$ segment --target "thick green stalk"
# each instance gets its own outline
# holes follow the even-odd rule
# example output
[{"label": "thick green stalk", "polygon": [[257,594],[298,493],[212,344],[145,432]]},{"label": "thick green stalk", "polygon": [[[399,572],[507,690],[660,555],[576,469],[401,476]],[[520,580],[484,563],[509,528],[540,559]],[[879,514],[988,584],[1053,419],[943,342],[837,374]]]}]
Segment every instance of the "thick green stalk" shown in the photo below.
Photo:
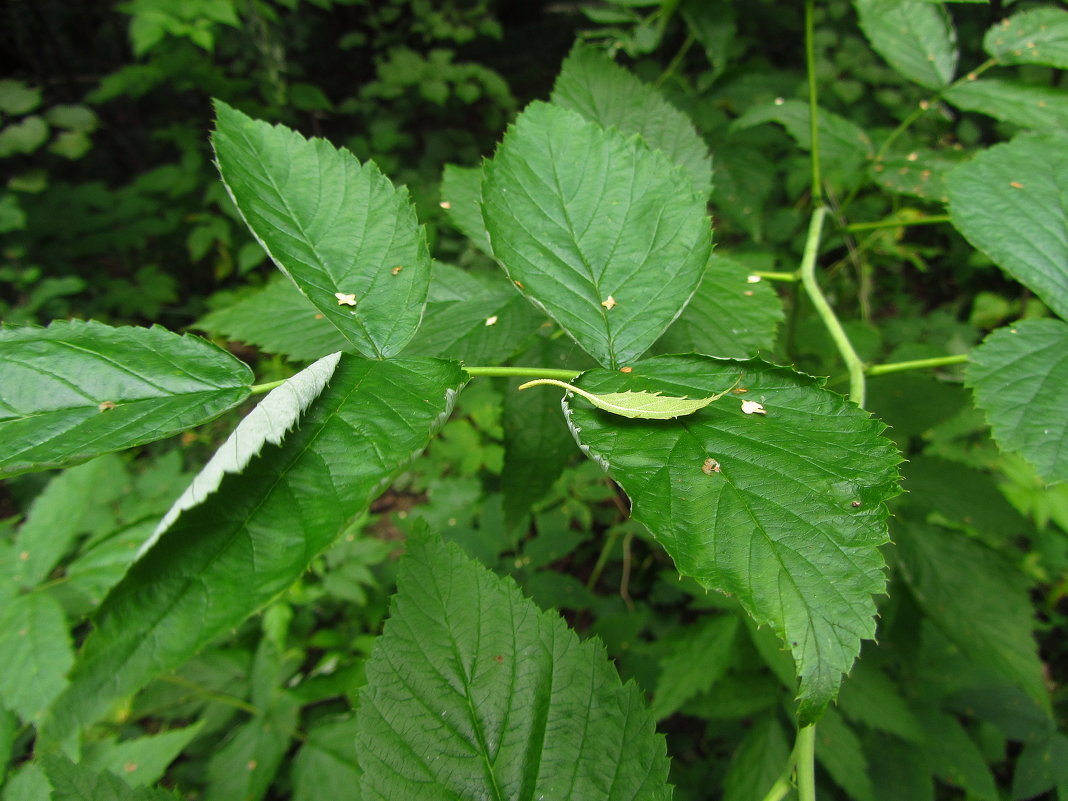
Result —
[{"label": "thick green stalk", "polygon": [[250,387],[250,393],[254,395],[266,393],[284,384],[289,379],[283,379],[274,381],[261,384],[257,384]]},{"label": "thick green stalk", "polygon": [[552,369],[546,368],[478,366],[469,367],[465,366],[464,370],[471,376],[492,377],[522,377],[552,379],[566,382],[572,380],[581,374],[581,371]]},{"label": "thick green stalk", "polygon": [[814,205],[820,205],[823,197],[820,164],[817,90],[815,66],[814,39],[814,0],[806,0],[805,7],[805,44],[806,70],[808,78],[808,85],[810,120],[811,158],[811,192]]},{"label": "thick green stalk", "polygon": [[853,223],[845,226],[844,230],[850,232],[857,232],[887,228],[893,228],[946,223],[952,219],[947,215],[932,215],[911,220],[893,219],[886,219],[870,222]]},{"label": "thick green stalk", "polygon": [[814,761],[815,739],[815,725],[810,725],[801,729],[798,733],[795,747],[797,763],[797,785],[799,801],[815,801],[815,772]]},{"label": "thick green stalk", "polygon": [[850,383],[849,398],[863,408],[865,398],[865,368],[834,311],[820,289],[816,277],[815,269],[823,223],[828,210],[821,205],[814,210],[810,225],[801,266],[802,284],[818,315],[830,334],[849,371]]}]

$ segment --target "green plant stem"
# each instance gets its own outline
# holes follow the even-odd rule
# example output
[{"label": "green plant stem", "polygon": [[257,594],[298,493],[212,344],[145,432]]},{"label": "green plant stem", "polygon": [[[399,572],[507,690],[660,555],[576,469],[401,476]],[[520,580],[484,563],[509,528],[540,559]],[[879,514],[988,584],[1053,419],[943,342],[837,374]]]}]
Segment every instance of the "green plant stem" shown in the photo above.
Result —
[{"label": "green plant stem", "polygon": [[603,545],[597,560],[588,578],[586,585],[587,590],[592,591],[600,577],[618,537],[618,532],[612,528],[608,533],[608,536]]},{"label": "green plant stem", "polygon": [[284,384],[289,379],[283,379],[275,381],[250,386],[250,394],[254,395],[266,393]]},{"label": "green plant stem", "polygon": [[259,709],[255,706],[242,699],[232,696],[211,691],[196,683],[176,675],[160,676],[160,680],[188,689],[196,693],[200,697],[240,709],[250,714],[255,715],[259,714]]},{"label": "green plant stem", "polygon": [[799,801],[815,801],[815,776],[814,761],[815,739],[815,724],[799,729],[795,746],[797,770],[797,785]]},{"label": "green plant stem", "polygon": [[823,197],[820,164],[820,159],[817,90],[815,67],[814,38],[814,0],[805,0],[805,45],[806,71],[808,79],[808,85],[810,120],[811,155],[811,192],[814,205],[821,205]]},{"label": "green plant stem", "polygon": [[849,339],[834,311],[820,289],[816,277],[815,269],[823,223],[828,208],[820,205],[813,212],[801,265],[801,278],[805,291],[834,342],[848,369],[850,380],[849,398],[863,408],[865,397],[865,374],[864,365]]},{"label": "green plant stem", "polygon": [[965,363],[969,360],[969,354],[959,354],[940,357],[874,365],[866,369],[867,375],[874,376],[898,372]]},{"label": "green plant stem", "polygon": [[524,377],[553,379],[568,382],[581,375],[581,371],[563,370],[544,368],[514,367],[496,367],[492,366],[482,367],[477,366],[471,367],[464,366],[464,370],[471,376],[492,377]]},{"label": "green plant stem", "polygon": [[951,218],[947,215],[932,215],[925,217],[907,220],[889,218],[882,220],[870,222],[853,223],[845,226],[844,230],[848,232],[859,232],[878,229],[938,224],[950,222]]},{"label": "green plant stem", "polygon": [[696,40],[692,34],[688,34],[685,40],[668,65],[654,83],[654,87],[658,88],[670,77],[675,73],[685,57],[687,53]]},{"label": "green plant stem", "polygon": [[796,282],[800,280],[800,275],[798,271],[783,272],[769,271],[753,271],[752,274],[767,280],[785,282]]},{"label": "green plant stem", "polygon": [[761,801],[780,801],[794,788],[793,775],[797,760],[798,750],[795,743],[795,747],[781,773],[764,797]]}]

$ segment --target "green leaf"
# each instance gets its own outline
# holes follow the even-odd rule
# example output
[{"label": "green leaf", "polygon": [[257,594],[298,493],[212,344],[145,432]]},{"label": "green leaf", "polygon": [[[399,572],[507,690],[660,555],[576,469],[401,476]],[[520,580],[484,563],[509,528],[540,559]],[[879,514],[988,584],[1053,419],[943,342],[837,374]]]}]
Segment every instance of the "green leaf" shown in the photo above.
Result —
[{"label": "green leaf", "polygon": [[790,754],[790,749],[785,732],[773,713],[765,716],[751,727],[733,756],[724,781],[723,801],[756,801],[765,797],[781,774]]},{"label": "green leaf", "polygon": [[[534,302],[543,307],[601,365],[617,367],[634,360],[661,335],[696,290],[708,261],[712,241],[704,200],[695,192],[687,175],[658,151],[646,149],[638,140],[588,122],[574,112],[542,103],[533,103],[508,131],[493,160],[487,163],[483,194],[483,212],[496,255],[509,275]],[[562,167],[581,162],[581,171]]]},{"label": "green leaf", "polygon": [[29,113],[40,105],[42,97],[41,89],[28,87],[24,82],[10,79],[0,80],[0,112],[9,115],[20,115]]},{"label": "green leaf", "polygon": [[82,765],[98,769],[110,771],[132,787],[139,787],[154,783],[160,779],[167,767],[203,729],[206,722],[202,719],[195,724],[181,728],[172,729],[155,734],[121,741],[110,739],[89,743],[83,748]]},{"label": "green leaf", "polygon": [[[632,500],[632,516],[646,525],[675,561],[678,571],[707,587],[732,593],[759,624],[768,624],[791,649],[801,679],[799,715],[803,723],[814,721],[833,696],[859,651],[861,640],[875,635],[873,594],[885,591],[884,562],[877,548],[887,541],[885,500],[897,493],[897,452],[880,434],[883,425],[838,395],[822,389],[818,380],[755,360],[741,363],[698,356],[669,356],[638,363],[630,374],[601,370],[585,372],[577,383],[590,392],[650,391],[701,396],[730,386],[742,372],[741,395],[732,395],[681,421],[620,421],[580,402],[565,401],[570,424],[583,449],[613,476]],[[767,414],[744,414],[739,402],[761,402]]]},{"label": "green leaf", "polygon": [[818,761],[828,772],[837,785],[847,792],[849,798],[855,801],[875,801],[875,793],[869,774],[869,766],[859,738],[841,717],[836,709],[830,708],[824,714],[816,731],[816,753]]},{"label": "green leaf", "polygon": [[14,713],[0,706],[0,786],[2,786],[7,777],[9,768],[14,756],[12,750],[20,729],[18,718]]},{"label": "green leaf", "polygon": [[90,462],[64,471],[52,479],[41,493],[35,498],[25,522],[18,530],[15,549],[19,556],[12,579],[27,589],[34,587],[42,581],[66,554],[76,537],[85,531],[84,521],[94,507],[109,500],[101,496],[100,488],[108,476],[124,469],[118,456],[106,455]]},{"label": "green leaf", "polygon": [[293,792],[292,801],[322,801],[326,799],[346,799],[350,801],[360,801],[359,787],[361,774],[357,761],[357,727],[355,718],[351,715],[318,721],[307,733],[302,745],[293,762]]},{"label": "green leaf", "polygon": [[1031,85],[994,79],[980,79],[949,88],[943,95],[945,100],[963,110],[978,112],[1021,127],[1057,131],[1068,129],[1068,98],[1062,90],[1046,86]]},{"label": "green leaf", "polygon": [[492,256],[492,250],[483,218],[481,205],[483,172],[480,167],[468,168],[447,164],[444,168],[441,185],[441,193],[448,218],[459,231],[469,238],[475,247]]},{"label": "green leaf", "polygon": [[111,327],[91,321],[58,321],[47,327],[0,328],[0,436],[6,445],[0,457],[0,477],[75,463],[96,455],[155,441],[208,421],[246,399],[253,376],[250,369],[227,352],[193,335],[180,336],[161,328]]},{"label": "green leaf", "polygon": [[268,353],[282,354],[295,361],[309,361],[345,349],[348,342],[325,317],[289,280],[279,277],[266,284],[262,289],[246,294],[227,307],[209,313],[196,322],[193,326],[215,336],[221,336],[251,344]]},{"label": "green leaf", "polygon": [[237,798],[246,801],[257,801],[264,797],[282,762],[297,726],[301,704],[293,693],[277,693],[266,710],[257,714],[236,729],[224,746],[213,754],[207,765],[208,786],[204,796],[205,801],[232,801]]},{"label": "green leaf", "polygon": [[949,201],[946,180],[950,171],[961,163],[961,154],[951,149],[937,150],[918,148],[905,153],[891,153],[871,162],[870,175],[875,182],[890,191],[945,203]]},{"label": "green leaf", "polygon": [[955,34],[950,17],[943,7],[918,0],[854,0],[861,27],[874,49],[903,77],[929,89],[942,89],[951,82],[955,73],[958,59]]},{"label": "green leaf", "polygon": [[776,328],[783,319],[782,303],[768,281],[750,281],[751,272],[742,264],[722,255],[713,255],[710,265],[696,293],[680,316],[656,343],[655,350],[660,353],[696,352],[719,357],[746,358],[753,356],[761,349],[770,349],[773,345]]},{"label": "green leaf", "polygon": [[925,738],[923,729],[903,697],[899,688],[876,666],[863,658],[857,663],[842,686],[838,701],[838,707],[845,716],[870,728],[888,732],[910,742],[922,744]]},{"label": "green leaf", "polygon": [[967,791],[968,797],[981,801],[996,801],[1000,798],[993,775],[985,760],[982,752],[957,719],[940,711],[933,705],[921,705],[916,710],[927,734],[927,739],[923,753],[934,774],[942,780]]},{"label": "green leaf", "polygon": [[727,0],[683,0],[679,8],[689,31],[703,48],[710,64],[712,65],[711,78],[718,78],[726,68],[729,62],[732,44],[737,35],[736,13],[732,4]]},{"label": "green leaf", "polygon": [[895,528],[897,551],[904,576],[913,594],[926,614],[959,649],[979,663],[1011,681],[1048,712],[1050,702],[1043,678],[1043,668],[1033,635],[1034,621],[1027,579],[1000,554],[958,532],[950,532],[931,525],[903,524]]},{"label": "green leaf", "polygon": [[975,390],[976,405],[986,412],[995,440],[1005,449],[1023,455],[1048,482],[1068,481],[1068,323],[1057,320],[1032,320],[994,331],[971,355],[966,378],[967,384]]},{"label": "green leaf", "polygon": [[713,175],[712,162],[707,146],[689,118],[664,98],[657,90],[614,62],[603,51],[580,44],[575,46],[563,63],[553,89],[551,100],[554,104],[577,112],[587,119],[604,127],[614,127],[625,134],[639,134],[649,147],[660,150],[690,173],[695,189],[705,197],[711,192]]},{"label": "green leaf", "polygon": [[1016,763],[1012,784],[1012,800],[1019,801],[1036,798],[1043,793],[1056,787],[1063,793],[1063,788],[1068,787],[1068,737],[1058,732],[1054,731],[1039,740],[1025,743]]},{"label": "green leaf", "polygon": [[106,771],[99,772],[83,764],[75,764],[61,754],[49,753],[43,757],[44,768],[53,789],[51,796],[52,801],[177,801],[178,796],[161,789],[149,788],[132,788],[118,777]]},{"label": "green leaf", "polygon": [[65,617],[59,604],[50,594],[35,592],[5,602],[0,613],[0,696],[5,706],[16,712],[26,721],[35,721],[41,718],[48,706],[62,691],[67,684],[65,676],[73,661],[73,653]]},{"label": "green leaf", "polygon": [[871,781],[874,786],[878,801],[935,801],[934,778],[925,755],[924,745],[906,742],[878,731],[869,731],[865,741],[865,751],[867,755]]},{"label": "green leaf", "polygon": [[1068,318],[1068,134],[1021,134],[1010,142],[992,147],[959,167],[949,176],[950,214],[953,225],[976,247],[983,251],[1017,280],[1034,291],[1043,302],[1063,318]]},{"label": "green leaf", "polygon": [[984,37],[983,45],[986,52],[1003,64],[1039,64],[1068,69],[1068,10],[1048,6],[1019,12],[991,27]]},{"label": "green leaf", "polygon": [[[661,392],[633,391],[594,394],[570,384],[552,379],[537,379],[521,385],[518,389],[523,390],[533,386],[550,385],[564,388],[569,393],[575,393],[589,401],[598,408],[623,417],[630,418],[666,420],[690,415],[726,395],[733,387],[729,387],[714,395],[699,399],[689,399],[685,397],[664,396]],[[758,409],[749,413],[765,413]]]},{"label": "green leaf", "polygon": [[0,129],[0,158],[6,158],[18,155],[30,154],[37,150],[47,141],[49,134],[49,126],[41,117],[34,115],[15,122],[10,123]]},{"label": "green leaf", "polygon": [[[162,524],[159,539],[133,566],[104,602],[71,677],[71,686],[52,708],[53,731],[65,733],[104,714],[113,703],[137,690],[153,677],[178,666],[223,631],[231,628],[295,581],[311,562],[421,450],[445,419],[464,378],[458,365],[438,360],[369,361],[342,354],[332,358],[337,367],[330,374],[320,362],[273,392],[262,403],[275,405],[266,413],[237,429],[175,507]],[[286,434],[299,415],[299,425]]]},{"label": "green leaf", "polygon": [[[3,801],[53,801],[54,796],[51,791],[48,779],[37,762],[24,762],[12,775],[10,779],[3,787]],[[79,801],[91,801],[88,799],[79,799]]]},{"label": "green leaf", "polygon": [[248,226],[272,258],[329,321],[335,325],[358,352],[366,356],[383,358],[399,354],[419,326],[430,277],[430,259],[425,237],[405,188],[396,189],[371,161],[362,165],[352,154],[321,139],[307,140],[295,131],[253,120],[221,102],[216,102],[217,126],[213,141],[222,179]]},{"label": "green leaf", "polygon": [[458,798],[669,799],[665,746],[635,684],[622,685],[598,640],[580,642],[555,612],[541,611],[520,593],[512,580],[498,577],[463,555],[459,547],[422,534],[409,540],[409,552],[402,561],[391,615],[366,667],[367,685],[361,690],[358,717],[359,762],[363,770],[362,797],[366,800],[392,798],[446,799]]},{"label": "green leaf", "polygon": [[707,690],[725,674],[735,653],[735,642],[738,626],[738,618],[733,615],[721,615],[714,617],[709,617],[684,629],[681,638],[673,644],[674,650],[661,661],[661,670],[651,711],[655,719],[662,720],[680,709],[693,697]]}]

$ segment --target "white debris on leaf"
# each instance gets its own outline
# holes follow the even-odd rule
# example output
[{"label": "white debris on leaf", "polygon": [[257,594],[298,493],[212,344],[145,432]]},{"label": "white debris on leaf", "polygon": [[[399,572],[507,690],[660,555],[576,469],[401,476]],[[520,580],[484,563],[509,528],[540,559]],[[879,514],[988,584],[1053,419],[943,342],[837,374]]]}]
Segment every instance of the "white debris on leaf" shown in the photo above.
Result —
[{"label": "white debris on leaf", "polygon": [[485,326],[491,326],[497,323],[498,319],[498,315],[494,315],[489,317],[485,321]]},{"label": "white debris on leaf", "polygon": [[336,292],[335,295],[339,306],[344,305],[355,306],[357,305],[356,296],[354,293],[348,293]]},{"label": "white debris on leaf", "polygon": [[608,310],[610,310],[616,306],[617,302],[613,296],[609,295],[607,299],[601,302],[601,305]]},{"label": "white debris on leaf", "polygon": [[755,274],[751,274],[747,276],[747,283],[753,284],[754,283],[758,283],[762,280],[761,276]]},{"label": "white debris on leaf", "polygon": [[741,400],[741,408],[742,412],[748,415],[757,414],[766,415],[767,412],[761,403],[750,400]]}]

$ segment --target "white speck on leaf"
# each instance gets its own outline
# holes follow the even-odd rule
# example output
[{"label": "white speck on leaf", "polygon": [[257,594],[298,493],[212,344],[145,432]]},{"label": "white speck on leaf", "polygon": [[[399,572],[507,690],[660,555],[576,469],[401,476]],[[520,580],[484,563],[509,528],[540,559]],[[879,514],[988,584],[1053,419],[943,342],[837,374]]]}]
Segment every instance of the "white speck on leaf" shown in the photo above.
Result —
[{"label": "white speck on leaf", "polygon": [[747,275],[747,283],[753,284],[758,283],[762,280],[761,276],[753,274]]},{"label": "white speck on leaf", "polygon": [[608,310],[610,310],[616,306],[618,302],[610,294],[606,300],[602,301],[601,305]]},{"label": "white speck on leaf", "polygon": [[741,400],[741,408],[742,412],[748,415],[757,414],[766,415],[767,412],[761,403],[750,400]]},{"label": "white speck on leaf", "polygon": [[353,293],[348,293],[336,292],[335,295],[339,306],[344,305],[353,306],[357,306],[356,295]]},{"label": "white speck on leaf", "polygon": [[485,321],[485,326],[491,326],[497,323],[498,319],[498,315],[494,315],[489,317]]}]

